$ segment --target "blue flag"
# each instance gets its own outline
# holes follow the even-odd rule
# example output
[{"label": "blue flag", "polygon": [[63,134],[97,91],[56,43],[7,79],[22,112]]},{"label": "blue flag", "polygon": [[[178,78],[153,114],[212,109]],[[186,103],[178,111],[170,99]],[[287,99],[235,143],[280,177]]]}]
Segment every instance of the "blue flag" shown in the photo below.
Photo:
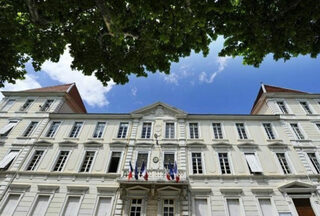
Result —
[{"label": "blue flag", "polygon": [[174,181],[174,171],[173,167],[169,162],[169,173],[172,181],[173,179]]},{"label": "blue flag", "polygon": [[137,181],[138,179],[138,168],[137,163],[136,161],[135,170],[134,176]]}]

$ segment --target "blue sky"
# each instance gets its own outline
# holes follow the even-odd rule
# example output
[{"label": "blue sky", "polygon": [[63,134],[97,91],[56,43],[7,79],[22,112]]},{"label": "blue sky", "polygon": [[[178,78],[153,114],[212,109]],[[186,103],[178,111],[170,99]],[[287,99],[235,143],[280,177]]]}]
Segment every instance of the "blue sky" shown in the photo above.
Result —
[{"label": "blue sky", "polygon": [[180,59],[180,63],[172,63],[170,76],[158,73],[152,74],[145,78],[130,76],[130,82],[124,85],[118,85],[110,84],[107,88],[102,86],[94,77],[87,77],[76,71],[71,71],[69,66],[72,59],[66,52],[58,63],[46,62],[41,72],[34,72],[31,66],[27,65],[28,74],[26,80],[18,81],[16,85],[7,84],[3,90],[20,90],[30,88],[76,82],[85,103],[88,112],[99,112],[123,113],[130,112],[158,101],[164,102],[190,113],[236,114],[248,114],[260,87],[260,82],[267,84],[320,94],[320,87],[319,83],[320,77],[320,57],[313,59],[308,56],[302,56],[283,62],[283,60],[275,61],[269,55],[264,61],[259,68],[243,65],[240,57],[234,58],[220,58],[216,55],[223,45],[223,39],[219,38],[217,42],[211,43],[209,56],[205,57],[201,54],[193,54],[189,57]]}]

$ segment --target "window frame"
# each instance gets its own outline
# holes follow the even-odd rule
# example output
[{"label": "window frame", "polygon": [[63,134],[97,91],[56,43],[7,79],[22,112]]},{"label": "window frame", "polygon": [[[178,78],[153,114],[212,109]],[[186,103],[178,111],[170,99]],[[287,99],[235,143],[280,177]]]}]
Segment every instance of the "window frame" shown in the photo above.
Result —
[{"label": "window frame", "polygon": [[162,155],[162,168],[165,169],[166,169],[164,165],[165,154],[173,154],[174,156],[174,160],[173,164],[174,166],[174,162],[178,163],[177,159],[176,161],[177,157],[177,151],[171,150],[163,150]]},{"label": "window frame", "polygon": [[[133,160],[137,162],[139,153],[143,154],[147,154],[148,156],[148,157],[147,161],[145,165],[147,169],[150,167],[150,151],[148,150],[136,149],[135,160]],[[134,168],[135,166],[135,164],[131,164],[133,165]],[[140,166],[139,169],[141,168]]]},{"label": "window frame", "polygon": [[[29,97],[31,98],[26,98],[26,99],[23,105],[19,108],[19,112],[27,112],[34,103],[35,103],[36,99],[37,98],[35,98]],[[25,109],[24,106],[29,100],[30,100],[34,100],[29,104],[29,107],[28,105]]]},{"label": "window frame", "polygon": [[316,167],[315,167],[308,154],[312,153],[310,154],[314,153],[317,161],[320,164],[320,160],[319,153],[315,151],[307,151],[305,152],[304,152],[306,159],[307,160],[310,167],[314,175],[315,174],[320,174],[320,166],[319,167],[319,172],[318,172]]},{"label": "window frame", "polygon": [[[143,139],[153,139],[153,133],[154,135],[153,131],[154,127],[154,122],[152,121],[143,121],[141,127],[141,133],[140,138]],[[143,137],[143,132],[144,124],[151,124],[150,135],[150,137]]]},{"label": "window frame", "polygon": [[[128,133],[130,125],[130,122],[128,121],[120,121],[118,126],[118,130],[116,132],[116,138],[119,139],[124,139],[128,138]],[[124,137],[122,136],[120,137],[118,136],[120,131],[121,125],[122,124],[127,124],[127,126],[126,133]],[[121,136],[123,133],[122,131]]]},{"label": "window frame", "polygon": [[[9,149],[8,149],[6,153],[2,159],[0,161],[2,161],[7,155],[13,151],[17,151],[18,153],[14,159],[13,159],[11,163],[8,167],[8,168],[4,170],[9,170],[13,165],[19,156],[22,150],[17,148],[11,148]],[[1,213],[1,209],[0,207],[0,211]]]},{"label": "window frame", "polygon": [[[36,171],[37,171],[38,168],[43,159],[44,158],[47,151],[46,149],[35,148],[35,150],[34,148],[31,155],[30,155],[24,168],[24,170],[29,172]],[[39,160],[37,164],[34,169],[35,170],[28,170],[26,169],[30,166],[31,162],[33,159],[35,155],[36,151],[43,151],[42,155]]]},{"label": "window frame", "polygon": [[[289,122],[289,126],[292,133],[296,141],[297,140],[307,140],[307,137],[305,132],[302,128],[299,122]],[[292,124],[296,124],[298,129],[303,137],[301,138],[299,138],[292,126]]]},{"label": "window frame", "polygon": [[[63,122],[62,120],[56,120],[58,121],[53,120],[52,122],[51,120],[51,123],[47,129],[45,133],[45,136],[43,137],[48,138],[55,138],[55,137]],[[52,137],[47,136],[49,132],[51,127],[54,122],[60,122],[59,126],[57,128]]]},{"label": "window frame", "polygon": [[[292,167],[292,163],[289,156],[288,155],[288,151],[285,151],[281,150],[283,151],[277,150],[279,151],[275,151],[274,154],[275,158],[278,168],[279,169],[281,174],[286,175],[294,175],[296,172],[293,166]],[[280,163],[279,159],[277,155],[279,153],[284,153],[286,161],[290,170],[290,173],[285,173]]]},{"label": "window frame", "polygon": [[[231,152],[227,151],[222,151],[218,150],[216,153],[217,159],[217,163],[219,167],[219,174],[222,175],[232,175],[234,174],[233,163],[232,165],[232,160],[230,160],[231,156]],[[227,154],[227,158],[229,165],[230,169],[230,173],[223,173],[222,171],[222,167],[221,167],[219,154],[223,154],[225,153]]]},{"label": "window frame", "polygon": [[[104,137],[107,126],[107,122],[105,121],[97,121],[97,122],[93,131],[92,136],[93,139],[103,139],[103,137]],[[99,123],[104,123],[104,127],[102,131],[101,137],[94,137],[95,133],[96,133],[96,129],[97,129]]]},{"label": "window frame", "polygon": [[226,195],[228,196],[224,196],[224,202],[225,212],[227,213],[226,216],[230,216],[230,214],[227,201],[229,199],[237,199],[239,202],[240,215],[238,216],[244,216],[245,214],[245,212],[242,199],[241,196],[237,195]]},{"label": "window frame", "polygon": [[[190,175],[202,175],[206,174],[206,168],[204,162],[205,162],[204,157],[204,152],[199,149],[192,149],[189,154],[189,159],[190,157],[189,164],[189,171]],[[202,173],[194,173],[193,170],[192,154],[192,153],[200,153],[201,155],[201,161],[202,169]]]},{"label": "window frame", "polygon": [[166,206],[165,206],[166,204],[163,202],[166,200],[173,200],[173,204],[171,205],[172,204],[168,204],[167,203],[167,207],[173,207],[173,215],[176,215],[177,213],[177,209],[178,211],[177,206],[177,200],[174,198],[162,198],[161,201],[162,207],[161,211],[162,209],[162,215],[164,215],[164,209]]},{"label": "window frame", "polygon": [[10,124],[10,122],[16,122],[16,124],[10,129],[8,129],[10,130],[6,132],[5,135],[0,135],[0,138],[4,138],[8,137],[12,130],[17,126],[20,121],[21,120],[16,119],[18,120],[14,119],[8,119],[7,118],[8,122],[5,126],[1,127],[3,128]]},{"label": "window frame", "polygon": [[112,215],[114,208],[113,209],[114,200],[114,196],[112,195],[98,194],[96,198],[96,199],[94,207],[94,212],[93,210],[94,214],[92,215],[96,216],[97,215],[98,207],[99,202],[100,198],[110,198],[111,200],[111,204],[110,215]]},{"label": "window frame", "polygon": [[[187,123],[188,125],[188,138],[192,140],[197,140],[201,139],[202,135],[201,137],[201,127],[200,122],[192,121],[191,121]],[[191,138],[191,131],[190,124],[197,124],[198,133],[198,137],[196,138]]]},{"label": "window frame", "polygon": [[[82,159],[80,165],[79,163],[78,171],[79,173],[91,173],[96,159],[98,150],[88,149],[84,149],[82,155]],[[85,172],[84,171],[82,172],[81,171],[83,165],[85,160],[86,154],[88,152],[94,152],[94,154],[91,165],[89,169],[89,171]]]},{"label": "window frame", "polygon": [[[244,151],[243,153],[244,159],[247,165],[249,173],[252,175],[260,174],[261,176],[264,172],[263,167],[260,161],[258,154],[258,152],[254,151]],[[261,173],[253,172],[252,172],[250,167],[248,163],[246,158],[246,154],[254,154],[257,162],[259,165],[262,171]]]},{"label": "window frame", "polygon": [[[307,115],[310,115],[315,114],[314,110],[311,105],[307,100],[301,99],[299,99],[297,100],[304,113]],[[307,107],[308,108],[303,107],[305,106],[300,103],[305,103]],[[306,110],[309,109],[310,113]]]},{"label": "window frame", "polygon": [[[55,160],[54,160],[50,170],[52,171],[50,172],[61,173],[59,172],[64,172],[66,165],[71,155],[73,150],[69,149],[59,149],[58,152],[57,156],[55,158]],[[63,151],[67,151],[69,152],[66,160],[65,161],[65,162],[61,170],[62,171],[54,171],[54,169],[61,153]]]},{"label": "window frame", "polygon": [[[31,120],[30,122],[29,120],[29,123],[22,134],[22,137],[26,138],[31,137],[32,137],[33,134],[37,129],[39,125],[39,123],[42,121],[35,121]],[[26,135],[26,133],[29,128],[33,122],[36,122],[36,124],[34,128],[29,132],[30,133]]]},{"label": "window frame", "polygon": [[273,197],[268,195],[269,196],[263,195],[256,195],[255,197],[257,208],[258,208],[259,216],[264,216],[262,210],[261,211],[261,206],[259,200],[264,199],[269,199],[270,201],[273,215],[278,215],[277,212],[276,206],[274,202]]},{"label": "window frame", "polygon": [[[268,122],[263,122],[261,123],[265,134],[267,138],[267,140],[275,140],[279,137],[277,133],[273,124],[274,123]],[[273,139],[270,139],[264,125],[266,124],[270,124],[270,127],[274,137]]]},{"label": "window frame", "polygon": [[83,199],[83,195],[81,194],[76,193],[72,193],[68,192],[65,197],[65,199],[63,203],[63,207],[61,208],[59,216],[60,215],[64,215],[65,211],[66,211],[67,203],[69,199],[69,197],[80,197],[79,201],[79,205],[78,209],[76,213],[78,215],[79,212],[81,208],[81,206]]},{"label": "window frame", "polygon": [[111,164],[111,161],[113,152],[117,152],[121,154],[120,157],[117,169],[117,172],[114,172],[114,174],[119,174],[121,165],[123,159],[123,155],[124,153],[123,149],[113,149],[109,151],[108,161],[108,165],[106,167],[105,173],[109,174],[113,174],[113,172],[109,172],[109,168]]},{"label": "window frame", "polygon": [[[279,100],[275,100],[275,102],[277,106],[279,114],[287,115],[292,113],[290,109],[289,108],[288,104],[287,104],[286,100],[282,99],[277,99]],[[283,112],[278,103],[278,102],[282,102],[287,112],[288,113]]]},{"label": "window frame", "polygon": [[[52,105],[54,104],[55,100],[56,99],[51,98],[47,98],[42,105],[40,105],[39,113],[40,112],[49,112]],[[48,101],[49,101],[52,100],[52,102],[46,110],[43,110],[43,109]]]},{"label": "window frame", "polygon": [[196,207],[195,204],[197,199],[200,200],[207,200],[207,215],[211,215],[212,211],[211,204],[210,205],[211,201],[211,200],[210,196],[202,195],[196,195],[198,194],[194,195],[191,199],[192,203],[191,205],[194,210],[192,213],[192,216],[196,216],[195,211]]},{"label": "window frame", "polygon": [[17,204],[14,209],[13,212],[14,214],[16,210],[19,205],[20,202],[24,195],[24,192],[20,192],[10,191],[7,193],[6,193],[2,201],[1,202],[0,213],[1,215],[7,203],[7,201],[9,201],[8,199],[10,195],[19,195],[19,200],[18,198]]},{"label": "window frame", "polygon": [[[14,105],[17,101],[17,99],[15,98],[8,98],[3,104],[0,111],[3,112],[8,112]],[[9,101],[13,101],[14,102],[10,105],[9,106],[5,111],[4,108],[8,105]]]},{"label": "window frame", "polygon": [[[216,140],[222,140],[226,139],[226,136],[225,135],[223,123],[221,122],[215,121],[217,122],[211,122],[211,127],[213,134],[213,139]],[[213,124],[220,124],[222,138],[217,138],[215,137]]]},{"label": "window frame", "polygon": [[[235,123],[235,128],[238,139],[239,140],[249,140],[251,136],[250,135],[249,131],[247,127],[247,124],[244,122],[235,122],[234,125]],[[243,129],[244,127],[245,134],[247,138],[241,138],[238,130],[237,124],[243,124]]]},{"label": "window frame", "polygon": [[[168,140],[177,139],[177,129],[176,124],[177,126],[176,122],[172,121],[165,121],[164,123],[165,125],[163,135],[164,133],[164,139]],[[166,131],[167,123],[172,124],[174,124],[173,129],[174,127],[174,135],[173,133],[174,137],[172,138],[170,138],[166,137]]]},{"label": "window frame", "polygon": [[128,215],[132,215],[131,214],[132,200],[141,200],[141,204],[140,205],[141,209],[140,214],[142,216],[146,215],[145,213],[146,209],[146,205],[145,205],[146,203],[144,199],[145,198],[139,197],[129,197],[128,200],[129,198],[129,202]]},{"label": "window frame", "polygon": [[[84,129],[85,121],[78,120],[74,120],[76,121],[73,121],[73,124],[69,133],[68,136],[69,139],[78,139],[80,137],[83,127]],[[82,122],[82,124],[77,135],[78,136],[73,137],[75,136],[71,137],[71,134],[75,125],[77,125],[75,124],[80,122]]]},{"label": "window frame", "polygon": [[38,192],[35,199],[33,201],[30,208],[29,207],[28,214],[26,215],[31,216],[36,206],[35,206],[37,201],[39,198],[39,196],[49,196],[48,204],[46,209],[45,214],[45,216],[47,212],[49,208],[49,207],[54,195],[54,191],[53,193],[48,193]]}]

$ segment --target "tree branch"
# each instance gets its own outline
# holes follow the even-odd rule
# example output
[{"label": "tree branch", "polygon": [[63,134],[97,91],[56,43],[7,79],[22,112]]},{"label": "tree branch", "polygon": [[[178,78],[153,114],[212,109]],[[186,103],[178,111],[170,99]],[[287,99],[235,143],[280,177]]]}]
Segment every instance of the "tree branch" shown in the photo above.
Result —
[{"label": "tree branch", "polygon": [[46,20],[42,19],[40,19],[38,12],[38,10],[34,2],[34,0],[26,0],[26,3],[28,7],[31,18],[31,20],[33,23],[42,24],[46,24],[47,22]]},{"label": "tree branch", "polygon": [[103,20],[106,26],[109,33],[109,35],[114,36],[114,35],[111,29],[112,22],[110,18],[110,13],[106,6],[105,7],[104,0],[96,0],[96,3],[97,7],[101,14],[103,18]]}]

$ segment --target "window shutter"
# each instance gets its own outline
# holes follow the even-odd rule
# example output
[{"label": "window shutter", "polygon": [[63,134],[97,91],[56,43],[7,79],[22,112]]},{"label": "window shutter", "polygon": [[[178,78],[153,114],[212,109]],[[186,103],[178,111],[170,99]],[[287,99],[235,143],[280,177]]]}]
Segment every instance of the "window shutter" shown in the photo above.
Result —
[{"label": "window shutter", "polygon": [[100,197],[99,200],[97,207],[96,216],[109,216],[111,212],[111,198],[104,197]]},{"label": "window shutter", "polygon": [[208,211],[207,200],[205,199],[195,199],[195,215],[198,216],[204,216],[208,215]]},{"label": "window shutter", "polygon": [[17,123],[18,122],[10,122],[12,123],[8,123],[7,125],[0,129],[0,135],[4,135],[5,134],[14,127]]},{"label": "window shutter", "polygon": [[262,169],[255,155],[253,154],[245,154],[245,157],[248,164],[252,172],[254,172],[261,173],[262,171]]},{"label": "window shutter", "polygon": [[36,203],[32,212],[32,215],[39,216],[44,216],[46,212],[49,202],[49,200],[50,196],[44,195],[39,195]]},{"label": "window shutter", "polygon": [[259,199],[259,202],[261,210],[263,216],[268,216],[273,215],[272,207],[270,199]]},{"label": "window shutter", "polygon": [[0,169],[4,169],[9,163],[13,161],[16,156],[17,156],[19,152],[18,151],[14,151],[12,152],[11,152],[3,158],[1,162],[0,163]]},{"label": "window shutter", "polygon": [[79,206],[80,202],[80,197],[69,197],[66,205],[65,210],[63,215],[66,216],[76,216],[78,215],[78,211],[80,204]]},{"label": "window shutter", "polygon": [[239,200],[237,199],[228,199],[227,202],[229,212],[229,216],[239,216],[240,214],[240,207]]}]

